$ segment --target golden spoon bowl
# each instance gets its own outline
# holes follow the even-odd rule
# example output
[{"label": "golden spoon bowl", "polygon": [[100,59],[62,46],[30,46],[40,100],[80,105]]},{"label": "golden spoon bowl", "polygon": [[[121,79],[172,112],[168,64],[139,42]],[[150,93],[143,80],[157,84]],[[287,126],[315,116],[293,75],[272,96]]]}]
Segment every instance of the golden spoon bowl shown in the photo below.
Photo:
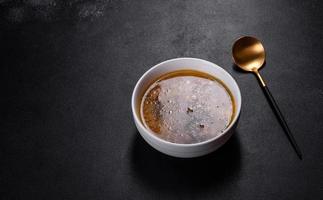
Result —
[{"label": "golden spoon bowl", "polygon": [[249,36],[245,36],[236,40],[232,48],[232,53],[233,59],[236,65],[243,70],[255,73],[259,80],[262,86],[265,87],[266,85],[263,79],[259,73],[258,71],[263,65],[265,61],[266,56],[265,55],[265,50],[261,42],[256,38]]},{"label": "golden spoon bowl", "polygon": [[232,49],[232,53],[235,64],[242,69],[246,71],[253,71],[253,72],[258,70],[261,68],[265,61],[265,50],[261,42],[257,39],[253,37],[247,36],[246,36],[239,38],[234,44]]}]

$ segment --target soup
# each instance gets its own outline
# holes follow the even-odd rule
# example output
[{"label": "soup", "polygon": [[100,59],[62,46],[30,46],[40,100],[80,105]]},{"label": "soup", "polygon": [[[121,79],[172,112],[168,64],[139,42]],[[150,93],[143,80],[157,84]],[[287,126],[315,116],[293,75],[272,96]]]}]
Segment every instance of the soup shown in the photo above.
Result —
[{"label": "soup", "polygon": [[188,144],[203,142],[219,135],[230,125],[235,111],[234,104],[234,100],[230,92],[222,81],[208,74],[202,72],[190,70],[181,70],[168,73],[160,77],[150,85],[142,97],[140,108],[140,114],[142,122],[147,129],[151,130],[154,134],[160,138],[173,143]]}]

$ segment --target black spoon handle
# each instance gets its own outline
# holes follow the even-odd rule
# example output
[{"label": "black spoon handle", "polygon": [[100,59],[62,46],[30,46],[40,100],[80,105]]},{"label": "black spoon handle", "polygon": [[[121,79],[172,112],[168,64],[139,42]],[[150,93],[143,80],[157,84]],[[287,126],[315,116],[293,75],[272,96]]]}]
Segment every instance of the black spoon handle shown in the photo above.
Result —
[{"label": "black spoon handle", "polygon": [[296,152],[300,159],[302,159],[302,154],[299,147],[298,146],[295,139],[288,126],[278,106],[271,93],[266,85],[262,85],[263,90],[266,95],[268,100],[276,115],[288,138]]}]

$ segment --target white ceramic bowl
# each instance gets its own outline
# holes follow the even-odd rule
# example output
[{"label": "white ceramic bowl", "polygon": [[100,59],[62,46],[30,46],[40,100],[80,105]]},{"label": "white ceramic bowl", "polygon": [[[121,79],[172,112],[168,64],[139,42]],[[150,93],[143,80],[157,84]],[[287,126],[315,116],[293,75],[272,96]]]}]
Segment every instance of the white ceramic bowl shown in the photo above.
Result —
[{"label": "white ceramic bowl", "polygon": [[[139,132],[146,142],[159,151],[168,155],[176,157],[181,157],[185,158],[196,157],[204,155],[214,151],[224,144],[232,135],[240,113],[241,107],[241,95],[240,90],[236,82],[230,74],[222,68],[215,64],[205,60],[194,58],[177,58],[165,61],[156,65],[143,74],[135,86],[132,96],[132,110],[135,124]],[[164,74],[181,69],[187,69],[196,70],[207,73],[222,80],[231,92],[234,98],[236,111],[232,122],[222,134],[203,142],[188,144],[180,144],[169,142],[158,137],[143,125],[140,119],[140,104],[142,95],[150,84],[157,78]]]}]

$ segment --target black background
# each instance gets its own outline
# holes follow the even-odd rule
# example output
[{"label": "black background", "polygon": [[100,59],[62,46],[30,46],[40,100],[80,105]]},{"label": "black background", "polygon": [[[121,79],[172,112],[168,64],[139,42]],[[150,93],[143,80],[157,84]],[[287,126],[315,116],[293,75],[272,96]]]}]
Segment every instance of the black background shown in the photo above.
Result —
[{"label": "black background", "polygon": [[[0,199],[323,199],[323,193],[323,65],[323,6],[322,1],[261,1],[257,0],[181,1],[128,1],[124,0],[88,1],[68,1],[44,0],[14,1],[0,0],[1,91],[0,190]],[[131,93],[136,82],[142,74],[152,66],[167,59],[186,56],[206,59],[223,67],[236,79],[241,89],[243,102],[241,115],[237,131],[230,141],[214,153],[204,157],[193,159],[179,159],[166,156],[156,151],[143,141],[133,123],[130,104]],[[267,64],[261,71],[284,115],[304,155],[304,160],[299,160],[278,123],[254,75],[238,71],[232,66],[231,47],[235,39],[244,35],[253,35],[262,40],[267,52]]]}]

